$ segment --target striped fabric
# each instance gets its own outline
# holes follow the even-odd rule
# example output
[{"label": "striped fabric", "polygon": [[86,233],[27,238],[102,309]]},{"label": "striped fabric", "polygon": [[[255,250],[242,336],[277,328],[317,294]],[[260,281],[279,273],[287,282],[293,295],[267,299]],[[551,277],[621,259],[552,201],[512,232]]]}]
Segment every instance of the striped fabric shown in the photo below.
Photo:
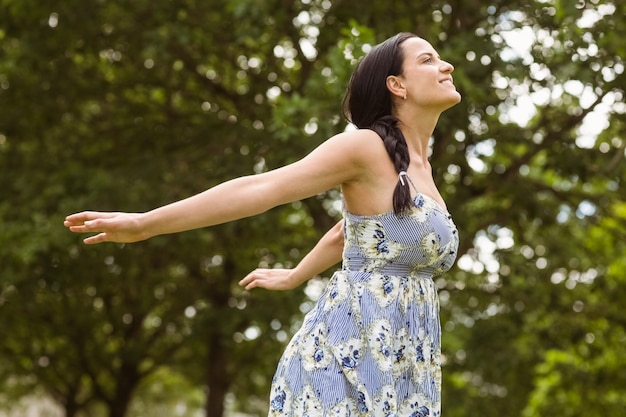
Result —
[{"label": "striped fabric", "polygon": [[439,302],[433,277],[448,271],[455,260],[458,243],[456,228],[449,214],[430,197],[418,193],[409,214],[398,216],[391,212],[370,216],[356,216],[344,210],[345,240],[342,269],[334,274],[315,307],[306,316],[300,330],[294,335],[280,361],[271,387],[269,416],[348,417],[362,416],[401,417],[437,417],[441,415],[441,364]]}]

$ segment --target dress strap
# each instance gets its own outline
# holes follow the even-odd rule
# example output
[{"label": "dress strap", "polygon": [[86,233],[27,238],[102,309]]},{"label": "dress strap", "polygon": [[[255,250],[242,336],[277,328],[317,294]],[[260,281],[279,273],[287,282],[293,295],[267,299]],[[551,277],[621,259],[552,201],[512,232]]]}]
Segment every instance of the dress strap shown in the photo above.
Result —
[{"label": "dress strap", "polygon": [[406,171],[400,171],[398,175],[399,180],[402,186],[406,186],[405,180],[404,179],[406,178],[416,193],[420,193],[419,192],[416,187],[412,180]]}]

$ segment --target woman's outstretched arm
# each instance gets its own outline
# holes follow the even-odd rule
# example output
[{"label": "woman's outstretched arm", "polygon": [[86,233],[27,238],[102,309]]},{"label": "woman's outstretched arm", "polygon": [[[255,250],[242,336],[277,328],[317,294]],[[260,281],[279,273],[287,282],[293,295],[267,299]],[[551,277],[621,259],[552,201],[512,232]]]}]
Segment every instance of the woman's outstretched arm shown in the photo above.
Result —
[{"label": "woman's outstretched arm", "polygon": [[130,213],[86,211],[68,216],[63,223],[74,233],[96,233],[83,241],[88,244],[111,241],[116,242],[133,242],[147,239],[157,235],[180,232],[227,222],[262,213],[276,206],[310,197],[350,181],[357,180],[365,175],[368,165],[363,156],[363,135],[373,134],[358,130],[337,135],[325,142],[304,158],[290,165],[260,174],[241,177],[220,184],[194,196],[172,203],[144,213]]},{"label": "woman's outstretched arm", "polygon": [[247,290],[258,287],[273,290],[289,290],[297,287],[309,279],[321,273],[341,261],[344,243],[343,226],[343,220],[339,222],[325,234],[311,251],[292,269],[269,269],[259,268],[254,270],[238,283]]}]

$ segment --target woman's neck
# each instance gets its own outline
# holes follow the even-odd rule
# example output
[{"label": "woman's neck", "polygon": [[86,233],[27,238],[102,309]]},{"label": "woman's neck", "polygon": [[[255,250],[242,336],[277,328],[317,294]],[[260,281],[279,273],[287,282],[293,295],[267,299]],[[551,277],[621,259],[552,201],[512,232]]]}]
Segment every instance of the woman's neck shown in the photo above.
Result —
[{"label": "woman's neck", "polygon": [[[437,120],[435,119],[430,121],[422,116],[418,118],[414,119],[399,118],[400,122],[399,127],[403,134],[407,143],[412,160],[420,160],[426,164],[428,160],[430,138],[432,137]],[[403,120],[411,120],[411,123],[407,123]]]}]

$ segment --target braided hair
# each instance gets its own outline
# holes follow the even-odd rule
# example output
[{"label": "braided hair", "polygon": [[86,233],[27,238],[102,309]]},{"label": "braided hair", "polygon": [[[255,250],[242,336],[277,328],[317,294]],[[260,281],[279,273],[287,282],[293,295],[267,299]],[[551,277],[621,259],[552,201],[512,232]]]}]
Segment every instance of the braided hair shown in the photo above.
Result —
[{"label": "braided hair", "polygon": [[407,170],[410,162],[408,147],[404,136],[398,126],[398,120],[392,114],[392,96],[386,85],[387,77],[401,74],[404,55],[401,46],[402,42],[417,35],[403,32],[388,39],[375,47],[360,61],[351,77],[343,103],[345,118],[359,128],[371,129],[380,136],[399,176],[393,195],[393,209],[396,214],[400,214],[412,207],[412,202],[409,184],[401,179],[400,173]]}]

